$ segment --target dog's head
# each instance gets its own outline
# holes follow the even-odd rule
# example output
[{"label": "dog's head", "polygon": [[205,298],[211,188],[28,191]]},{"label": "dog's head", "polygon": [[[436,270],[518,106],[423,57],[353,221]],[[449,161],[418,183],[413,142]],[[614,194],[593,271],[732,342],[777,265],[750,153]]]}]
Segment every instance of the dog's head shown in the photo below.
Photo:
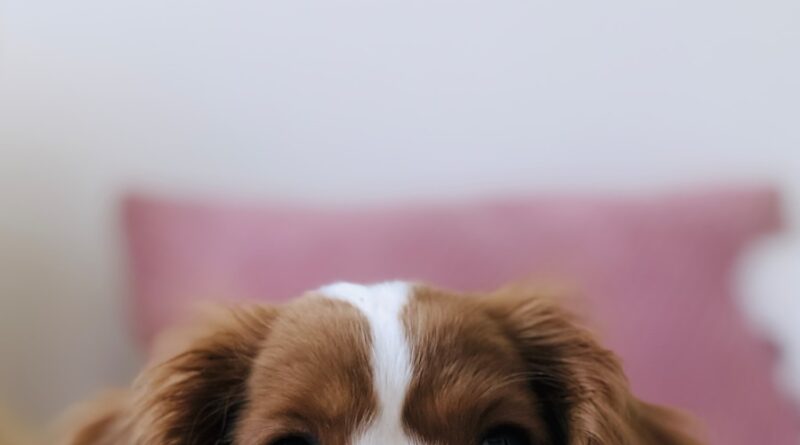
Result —
[{"label": "dog's head", "polygon": [[113,414],[85,426],[74,444],[199,445],[625,445],[653,444],[674,445],[696,443],[677,429],[676,417],[667,411],[641,402],[631,395],[617,359],[549,298],[507,290],[484,296],[465,296],[417,285],[398,282],[367,286],[336,283],[283,306],[238,308],[205,327],[207,332],[195,335],[170,358],[144,371],[128,400],[115,407]]}]

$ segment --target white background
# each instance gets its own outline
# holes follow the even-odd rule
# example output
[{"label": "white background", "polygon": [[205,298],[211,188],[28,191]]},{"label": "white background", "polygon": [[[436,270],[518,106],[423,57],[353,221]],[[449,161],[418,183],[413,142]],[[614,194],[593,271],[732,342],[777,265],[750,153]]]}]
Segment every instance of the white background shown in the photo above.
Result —
[{"label": "white background", "polygon": [[[578,1],[326,1],[0,0],[0,398],[33,419],[43,420],[98,386],[123,382],[134,372],[138,359],[126,331],[123,301],[125,280],[114,204],[119,192],[131,186],[157,190],[329,202],[354,201],[380,202],[554,190],[645,192],[710,184],[773,182],[785,190],[792,232],[800,212],[800,2],[789,0]],[[800,315],[796,279],[800,274],[795,234],[773,240],[748,260],[743,301],[758,325],[792,340],[795,371],[784,367],[784,377],[800,370]]]}]

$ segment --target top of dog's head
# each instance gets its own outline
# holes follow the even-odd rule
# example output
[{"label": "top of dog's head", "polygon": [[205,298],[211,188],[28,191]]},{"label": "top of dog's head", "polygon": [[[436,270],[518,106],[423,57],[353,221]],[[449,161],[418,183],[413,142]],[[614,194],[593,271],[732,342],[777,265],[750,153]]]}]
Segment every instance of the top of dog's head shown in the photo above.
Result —
[{"label": "top of dog's head", "polygon": [[695,444],[676,427],[676,418],[669,411],[639,402],[630,393],[617,360],[549,298],[509,290],[483,296],[466,296],[400,281],[369,286],[340,283],[320,289],[283,306],[236,307],[192,335],[171,357],[146,369],[130,391],[130,395],[96,420],[82,426],[70,445],[218,445],[588,445]]}]

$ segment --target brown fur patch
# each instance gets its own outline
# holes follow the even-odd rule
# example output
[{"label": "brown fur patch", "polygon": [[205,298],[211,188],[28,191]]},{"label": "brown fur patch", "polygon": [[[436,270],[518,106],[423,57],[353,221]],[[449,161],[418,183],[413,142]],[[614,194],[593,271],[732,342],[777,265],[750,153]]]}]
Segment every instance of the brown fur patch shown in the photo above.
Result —
[{"label": "brown fur patch", "polygon": [[201,331],[200,337],[187,342],[188,346],[172,358],[145,371],[134,386],[136,396],[133,417],[134,426],[132,444],[186,445],[225,444],[233,443],[233,429],[248,405],[247,384],[252,371],[252,363],[260,352],[261,344],[271,331],[271,326],[278,313],[277,309],[261,306],[238,308],[205,324],[208,328]]},{"label": "brown fur patch", "polygon": [[305,433],[316,437],[321,445],[346,445],[357,429],[374,417],[376,406],[370,367],[370,328],[367,321],[355,307],[343,302],[320,298],[310,298],[286,307],[274,323],[272,335],[263,343],[261,352],[256,359],[248,388],[251,404],[238,432],[238,444],[247,445],[266,444],[285,434]]},{"label": "brown fur patch", "polygon": [[536,395],[528,389],[529,377],[523,359],[496,321],[491,318],[475,300],[427,288],[418,288],[403,315],[403,320],[411,341],[412,360],[415,371],[407,396],[404,416],[408,429],[425,442],[445,445],[478,444],[487,432],[500,426],[513,425],[525,431],[535,444],[544,444],[548,437],[546,425],[540,415]]}]

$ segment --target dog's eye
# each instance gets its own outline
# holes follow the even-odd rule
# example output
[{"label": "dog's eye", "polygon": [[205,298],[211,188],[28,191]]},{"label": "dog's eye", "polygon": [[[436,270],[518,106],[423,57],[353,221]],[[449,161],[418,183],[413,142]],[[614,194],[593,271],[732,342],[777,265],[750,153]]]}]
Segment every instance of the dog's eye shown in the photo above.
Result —
[{"label": "dog's eye", "polygon": [[281,437],[276,440],[271,442],[270,445],[318,445],[318,442],[312,437],[305,435],[298,434],[296,435],[289,435]]},{"label": "dog's eye", "polygon": [[493,428],[482,439],[481,445],[529,445],[529,441],[526,433],[518,428],[510,426],[503,426],[501,427]]}]

